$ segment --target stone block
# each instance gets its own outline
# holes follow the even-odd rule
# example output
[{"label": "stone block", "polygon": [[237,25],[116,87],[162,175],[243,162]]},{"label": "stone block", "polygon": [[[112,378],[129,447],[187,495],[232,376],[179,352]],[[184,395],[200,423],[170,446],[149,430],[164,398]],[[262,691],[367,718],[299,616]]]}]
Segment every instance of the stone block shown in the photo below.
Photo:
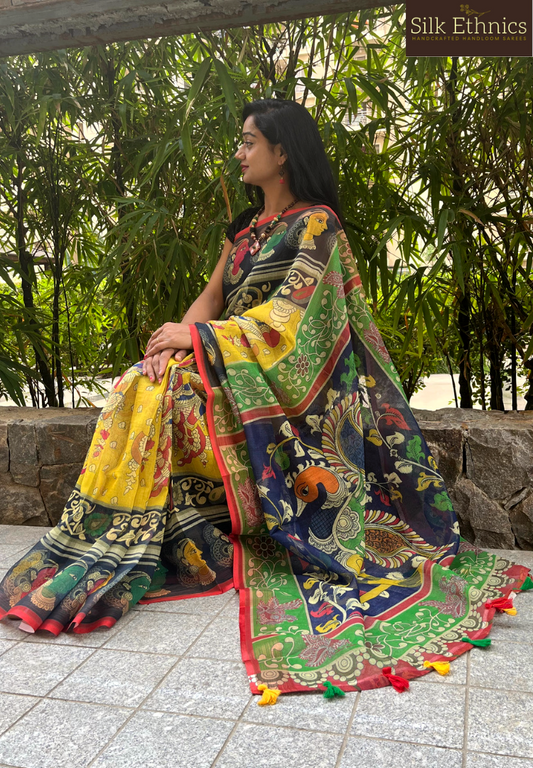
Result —
[{"label": "stone block", "polygon": [[10,476],[15,483],[26,486],[35,487],[39,487],[39,467],[35,465],[19,465],[11,462],[10,472]]},{"label": "stone block", "polygon": [[518,421],[513,424],[511,420],[505,422],[501,419],[488,419],[485,423],[469,427],[465,442],[466,464],[466,476],[491,499],[506,502],[523,489],[533,485],[533,424],[528,427]]},{"label": "stone block", "polygon": [[463,467],[463,449],[464,433],[460,427],[449,427],[441,422],[430,423],[421,423],[422,431],[445,482],[447,488],[453,487],[462,473]]},{"label": "stone block", "polygon": [[509,513],[510,522],[517,541],[521,549],[529,550],[533,550],[533,494],[529,494],[523,501],[512,508]]},{"label": "stone block", "polygon": [[10,463],[17,465],[20,468],[25,466],[30,467],[36,467],[40,466],[35,437],[34,420],[30,419],[20,418],[9,423],[8,432]]},{"label": "stone block", "polygon": [[7,525],[25,525],[48,526],[50,522],[38,489],[13,483],[0,486],[0,524]]},{"label": "stone block", "polygon": [[460,478],[453,490],[452,497],[464,535],[469,539],[473,538],[473,543],[481,547],[511,549],[515,548],[515,539],[508,513],[495,501],[491,499],[479,488],[467,478]]},{"label": "stone block", "polygon": [[95,409],[68,409],[63,411],[60,418],[56,417],[53,421],[47,420],[35,424],[37,447],[41,463],[47,465],[83,463],[92,438],[95,423],[99,410],[95,415]]},{"label": "stone block", "polygon": [[40,480],[40,489],[46,510],[52,524],[56,525],[62,514],[65,504],[69,497],[78,479],[82,467],[82,463],[66,464],[46,466],[41,467]]}]

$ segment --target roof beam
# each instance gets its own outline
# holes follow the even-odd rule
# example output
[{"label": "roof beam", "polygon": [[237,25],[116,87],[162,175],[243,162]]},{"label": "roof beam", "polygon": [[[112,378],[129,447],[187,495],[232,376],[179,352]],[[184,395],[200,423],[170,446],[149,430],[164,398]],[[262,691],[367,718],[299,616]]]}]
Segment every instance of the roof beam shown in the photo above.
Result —
[{"label": "roof beam", "polygon": [[0,0],[0,56],[6,56],[74,47],[80,47],[120,41],[157,37],[239,26],[247,26],[280,21],[348,12],[384,5],[377,0],[251,0],[142,0]]}]

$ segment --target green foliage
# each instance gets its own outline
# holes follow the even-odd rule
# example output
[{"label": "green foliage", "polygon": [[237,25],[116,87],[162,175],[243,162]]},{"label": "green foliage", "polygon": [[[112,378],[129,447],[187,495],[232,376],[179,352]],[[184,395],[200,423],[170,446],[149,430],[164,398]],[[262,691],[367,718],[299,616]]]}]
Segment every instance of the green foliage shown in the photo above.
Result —
[{"label": "green foliage", "polygon": [[[0,61],[0,227],[3,234],[0,258],[0,392],[21,403],[23,385],[28,385],[34,404],[63,405],[65,388],[82,383],[96,389],[100,375],[113,375],[138,358],[152,330],[168,320],[178,320],[201,291],[219,258],[227,222],[248,203],[237,160],[242,104],[257,97],[303,98],[317,122],[339,185],[347,232],[369,303],[410,397],[426,374],[443,369],[459,370],[461,404],[500,407],[503,381],[513,382],[533,355],[532,230],[532,125],[533,65],[528,58],[405,58],[403,5],[346,14],[246,28],[19,57]],[[368,123],[348,127],[364,101],[371,104]],[[374,151],[378,135],[384,136],[383,152]]]}]

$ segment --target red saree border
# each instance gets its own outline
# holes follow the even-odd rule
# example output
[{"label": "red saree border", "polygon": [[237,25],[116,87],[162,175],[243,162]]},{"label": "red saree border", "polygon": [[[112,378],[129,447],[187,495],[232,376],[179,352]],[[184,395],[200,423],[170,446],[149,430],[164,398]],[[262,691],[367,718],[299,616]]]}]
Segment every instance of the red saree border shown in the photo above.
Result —
[{"label": "red saree border", "polygon": [[205,592],[197,592],[193,594],[174,596],[169,597],[165,596],[145,599],[145,598],[138,601],[139,605],[151,604],[153,603],[174,601],[185,600],[193,598],[198,598],[223,594],[234,586],[233,578],[224,582]]},{"label": "red saree border", "polygon": [[214,415],[214,406],[215,394],[213,389],[210,384],[203,357],[204,351],[199,332],[195,324],[190,324],[189,328],[197,365],[207,395],[206,416],[209,436],[212,444],[213,450],[221,475],[226,492],[228,506],[232,527],[233,536],[241,533],[241,522],[237,511],[238,507],[230,480],[230,475],[223,458],[215,428]]}]

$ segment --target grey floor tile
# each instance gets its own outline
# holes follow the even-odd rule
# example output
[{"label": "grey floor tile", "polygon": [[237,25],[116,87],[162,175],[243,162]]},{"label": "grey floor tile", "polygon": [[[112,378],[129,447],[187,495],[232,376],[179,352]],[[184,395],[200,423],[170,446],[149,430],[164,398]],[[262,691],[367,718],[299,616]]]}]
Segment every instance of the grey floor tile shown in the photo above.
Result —
[{"label": "grey floor tile", "polygon": [[125,628],[134,617],[135,613],[129,613],[119,619],[113,627],[109,628],[99,628],[88,633],[79,634],[75,634],[71,632],[61,632],[58,636],[54,636],[45,631],[38,631],[33,634],[29,633],[23,633],[25,636],[25,642],[30,643],[77,646],[82,647],[97,648],[106,644],[112,637]]},{"label": "grey floor tile", "polygon": [[[478,649],[474,648],[471,652],[470,673],[470,685],[484,688],[498,688],[506,690],[533,692],[533,666],[531,662],[533,655],[533,645],[529,644],[507,643],[503,640],[486,649]],[[531,735],[533,741],[533,731]]]},{"label": "grey floor tile", "polygon": [[448,747],[462,747],[464,727],[465,695],[466,689],[459,686],[443,685],[432,683],[417,685],[417,681],[413,681],[408,691],[401,693],[396,692],[391,686],[362,692],[352,725],[352,735],[373,737]]},{"label": "grey floor tile", "polygon": [[0,565],[4,568],[8,569],[22,558],[25,553],[30,547],[18,544],[0,544]]},{"label": "grey floor tile", "polygon": [[216,764],[216,768],[289,768],[310,768],[334,768],[343,740],[341,735],[314,732],[246,723],[240,723],[225,747]]},{"label": "grey floor tile", "polygon": [[517,758],[509,757],[508,755],[504,756],[477,753],[467,752],[466,768],[533,768],[533,760],[522,758]]},{"label": "grey floor tile", "polygon": [[230,593],[203,597],[190,598],[183,600],[165,601],[137,606],[141,612],[151,612],[182,613],[208,616],[213,617],[217,615],[230,600]]},{"label": "grey floor tile", "polygon": [[353,768],[359,766],[366,768],[397,768],[402,765],[406,768],[462,768],[462,753],[458,750],[439,747],[412,744],[374,739],[351,737],[348,742],[340,764],[339,768]]},{"label": "grey floor tile", "polygon": [[46,700],[40,703],[6,732],[0,739],[0,760],[16,766],[27,768],[57,768],[63,766],[70,768],[85,768],[98,753],[109,741],[124,722],[130,713],[129,711],[89,704]]},{"label": "grey floor tile", "polygon": [[220,660],[200,659],[186,657],[181,659],[159,687],[144,703],[143,708],[169,712],[225,718],[238,718],[251,697],[249,683],[243,663]]},{"label": "grey floor tile", "polygon": [[0,656],[15,645],[15,641],[0,639]]},{"label": "grey floor tile", "polygon": [[24,639],[25,633],[18,629],[20,619],[12,620],[4,618],[4,619],[0,621],[0,638],[4,640],[10,640],[17,642]]},{"label": "grey floor tile", "polygon": [[490,636],[493,641],[506,640],[512,642],[533,642],[533,593],[525,593],[518,596],[515,603],[517,610],[517,615],[511,616],[504,613],[497,614],[494,618],[493,625]]},{"label": "grey floor tile", "polygon": [[28,696],[0,693],[0,734],[1,734],[37,703],[40,699]]},{"label": "grey floor tile", "polygon": [[527,757],[533,758],[533,694],[498,690],[488,690],[473,688],[470,692],[468,727],[468,750]]},{"label": "grey floor tile", "polygon": [[528,567],[533,568],[533,551],[519,550],[498,550],[492,549],[485,551],[500,555],[502,558],[507,559],[515,563],[528,566]]},{"label": "grey floor tile", "polygon": [[345,733],[354,705],[357,693],[346,693],[344,698],[325,699],[321,693],[286,694],[280,697],[275,706],[258,706],[259,696],[255,695],[244,715],[242,720],[266,725],[285,726],[334,733]]},{"label": "grey floor tile", "polygon": [[417,686],[421,683],[435,683],[442,684],[465,685],[467,677],[466,672],[467,668],[468,652],[450,662],[450,670],[447,675],[443,676],[433,670],[428,674],[412,681],[412,686]]},{"label": "grey floor tile", "polygon": [[92,653],[91,649],[20,643],[4,653],[0,658],[0,688],[3,692],[36,695],[43,696],[65,678],[69,673]]},{"label": "grey floor tile", "polygon": [[188,656],[215,659],[221,659],[233,661],[241,659],[240,637],[239,624],[238,620],[232,617],[226,618],[219,617],[214,619],[208,628],[188,652]]},{"label": "grey floor tile", "polygon": [[180,765],[195,768],[210,768],[233,727],[234,723],[229,720],[213,720],[167,713],[146,711],[137,713],[127,724],[95,762],[93,768],[175,768]]},{"label": "grey floor tile", "polygon": [[136,707],[150,694],[176,661],[172,657],[147,654],[140,655],[131,652],[108,650],[98,650],[62,682],[51,694],[51,698],[55,698],[119,706]]},{"label": "grey floor tile", "polygon": [[9,544],[14,545],[18,545],[29,548],[32,546],[51,530],[51,527],[35,526],[5,525],[0,525],[0,544],[5,545]]},{"label": "grey floor tile", "polygon": [[185,614],[137,612],[127,626],[112,637],[106,644],[106,648],[112,648],[122,650],[141,651],[154,653],[180,655],[184,653],[199,635],[209,622],[209,617]]},{"label": "grey floor tile", "polygon": [[238,593],[234,593],[231,599],[227,604],[222,610],[219,617],[232,618],[239,619],[240,606]]}]

